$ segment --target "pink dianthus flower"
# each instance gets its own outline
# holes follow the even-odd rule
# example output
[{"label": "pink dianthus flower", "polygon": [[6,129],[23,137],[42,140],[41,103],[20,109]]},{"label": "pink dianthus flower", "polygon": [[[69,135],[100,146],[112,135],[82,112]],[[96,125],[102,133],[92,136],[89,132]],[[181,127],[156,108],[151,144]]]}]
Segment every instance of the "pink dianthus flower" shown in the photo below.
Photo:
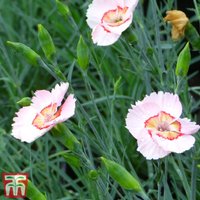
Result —
[{"label": "pink dianthus flower", "polygon": [[94,43],[100,46],[105,46],[110,45],[117,41],[121,35],[121,33],[129,27],[132,22],[133,14],[133,12],[138,3],[138,0],[93,0],[93,1],[89,6],[88,10],[87,11],[87,22],[89,26],[92,30],[92,39]]},{"label": "pink dianthus flower", "polygon": [[141,101],[136,102],[136,105],[132,105],[132,107],[129,111],[127,115],[126,122],[126,127],[130,132],[137,140],[138,147],[137,150],[147,159],[157,159],[162,158],[173,152],[177,153],[181,153],[185,151],[190,149],[195,143],[195,139],[192,135],[199,130],[200,126],[186,118],[180,118],[182,111],[182,106],[178,96],[176,94],[160,92],[156,93],[154,92],[147,96]]},{"label": "pink dianthus flower", "polygon": [[70,94],[67,98],[62,104],[64,97],[69,85],[68,83],[56,84],[55,88],[50,91],[44,90],[39,90],[35,92],[33,98],[30,100],[32,101],[31,105],[21,108],[16,114],[17,116],[13,118],[14,123],[12,125],[12,131],[11,135],[16,138],[24,142],[30,143],[43,135],[57,124],[65,121],[69,118],[74,115],[75,111],[75,102],[74,95]]}]

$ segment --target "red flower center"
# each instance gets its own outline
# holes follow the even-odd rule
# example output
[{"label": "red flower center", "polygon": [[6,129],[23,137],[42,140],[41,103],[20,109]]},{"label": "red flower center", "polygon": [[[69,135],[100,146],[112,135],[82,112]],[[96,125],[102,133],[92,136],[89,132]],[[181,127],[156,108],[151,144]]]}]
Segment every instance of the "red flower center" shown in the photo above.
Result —
[{"label": "red flower center", "polygon": [[171,140],[178,138],[178,137],[183,135],[184,134],[180,133],[181,129],[181,125],[180,122],[176,121],[174,117],[167,113],[163,111],[161,111],[161,112],[145,121],[145,128],[147,128],[150,135],[155,134],[163,138]]},{"label": "red flower center", "polygon": [[128,9],[128,7],[120,8],[122,7],[118,6],[117,9],[106,11],[108,12],[105,12],[103,16],[101,21],[102,23],[104,22],[108,24],[108,25],[113,27],[118,26],[126,22],[129,18],[127,19],[125,19],[125,15]]},{"label": "red flower center", "polygon": [[47,124],[50,122],[60,116],[61,112],[61,107],[57,112],[57,105],[55,102],[54,104],[50,104],[50,105],[42,109],[35,117],[32,123],[32,125],[41,130],[42,129],[50,127],[51,125]]}]

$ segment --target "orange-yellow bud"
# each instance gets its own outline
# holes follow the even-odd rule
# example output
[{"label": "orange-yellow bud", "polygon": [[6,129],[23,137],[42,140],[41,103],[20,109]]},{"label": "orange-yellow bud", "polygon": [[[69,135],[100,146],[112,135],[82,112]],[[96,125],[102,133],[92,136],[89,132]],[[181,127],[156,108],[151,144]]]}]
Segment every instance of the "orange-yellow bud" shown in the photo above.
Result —
[{"label": "orange-yellow bud", "polygon": [[184,36],[185,28],[189,20],[184,12],[177,10],[169,10],[171,11],[167,11],[166,14],[167,14],[165,18],[163,19],[166,21],[172,24],[172,32],[171,30],[172,38],[173,40],[177,40]]}]

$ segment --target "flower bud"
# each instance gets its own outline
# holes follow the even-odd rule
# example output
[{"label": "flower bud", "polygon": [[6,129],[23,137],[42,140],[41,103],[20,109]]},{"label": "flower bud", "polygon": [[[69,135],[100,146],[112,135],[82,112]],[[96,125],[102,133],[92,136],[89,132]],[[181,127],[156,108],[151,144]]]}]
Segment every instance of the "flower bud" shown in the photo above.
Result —
[{"label": "flower bud", "polygon": [[57,7],[58,11],[61,15],[65,16],[70,14],[70,11],[67,5],[64,4],[58,0],[56,0]]},{"label": "flower bud", "polygon": [[30,64],[37,65],[39,60],[41,59],[39,55],[37,53],[27,46],[21,43],[17,42],[15,42],[7,41],[7,44],[18,52],[22,54],[27,60]]},{"label": "flower bud", "polygon": [[89,60],[89,51],[87,46],[82,36],[81,35],[77,46],[77,61],[80,67],[84,70],[86,70],[88,68]]},{"label": "flower bud", "polygon": [[96,180],[98,178],[99,174],[100,173],[96,170],[90,170],[88,173],[89,178],[93,180]]},{"label": "flower bud", "polygon": [[191,59],[190,49],[189,47],[189,43],[187,43],[180,53],[178,57],[176,68],[176,71],[175,72],[177,76],[186,76],[188,72]]},{"label": "flower bud", "polygon": [[41,47],[47,59],[51,61],[51,60],[54,55],[56,51],[53,41],[48,31],[40,24],[38,24],[38,36]]},{"label": "flower bud", "polygon": [[29,106],[31,103],[31,98],[27,97],[25,97],[23,98],[17,102],[18,105],[23,106]]},{"label": "flower bud", "polygon": [[28,199],[35,200],[47,200],[46,196],[40,192],[34,184],[29,180],[28,179],[28,184],[27,191],[26,195]]},{"label": "flower bud", "polygon": [[185,29],[185,36],[188,41],[189,41],[192,46],[194,50],[200,50],[200,38],[199,34],[194,26],[190,23],[188,23]]},{"label": "flower bud", "polygon": [[166,16],[164,19],[166,21],[172,24],[172,32],[171,30],[172,38],[173,40],[177,40],[184,36],[185,28],[189,20],[185,14],[184,12],[177,10],[169,10],[171,11],[167,11]]},{"label": "flower bud", "polygon": [[67,127],[65,124],[61,123],[59,124],[58,124],[51,130],[53,134],[53,136],[60,140],[67,148],[71,150],[75,150],[80,144],[80,143],[77,139],[71,132]]},{"label": "flower bud", "polygon": [[62,155],[67,163],[71,166],[77,168],[81,166],[81,162],[80,158],[76,155],[74,153],[66,152],[66,153]]},{"label": "flower bud", "polygon": [[133,191],[138,192],[142,191],[142,189],[140,184],[125,168],[118,164],[113,161],[107,159],[103,157],[101,157],[101,159],[105,166],[109,174],[114,180],[118,182],[119,185],[126,189],[131,190],[135,190]]}]

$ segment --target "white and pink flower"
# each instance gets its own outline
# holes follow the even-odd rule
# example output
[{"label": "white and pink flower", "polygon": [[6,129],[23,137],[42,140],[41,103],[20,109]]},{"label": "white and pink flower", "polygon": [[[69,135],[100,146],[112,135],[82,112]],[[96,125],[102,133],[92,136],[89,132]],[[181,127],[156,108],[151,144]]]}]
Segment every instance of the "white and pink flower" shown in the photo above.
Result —
[{"label": "white and pink flower", "polygon": [[64,102],[62,105],[62,102],[67,91],[69,84],[67,83],[61,83],[60,85],[58,84],[50,92],[46,90],[39,90],[34,93],[34,96],[31,101],[32,101],[31,105],[21,108],[16,114],[17,116],[13,119],[14,121],[11,135],[18,139],[19,139],[23,142],[31,143],[32,142],[43,135],[57,124],[65,121],[69,118],[74,115],[75,111],[75,98],[71,93]]},{"label": "white and pink flower", "polygon": [[180,116],[182,112],[182,106],[180,102],[179,98],[176,94],[160,92],[156,93],[154,92],[147,96],[141,101],[136,102],[136,105],[132,105],[132,107],[129,111],[126,120],[126,127],[130,132],[137,140],[138,147],[137,150],[147,159],[157,159],[162,158],[173,152],[177,153],[181,153],[185,151],[190,149],[195,143],[195,139],[192,135],[199,130],[200,126],[186,118],[181,119]]},{"label": "white and pink flower", "polygon": [[87,22],[89,26],[92,30],[92,39],[94,43],[100,46],[105,46],[110,45],[117,41],[119,38],[122,32],[128,28],[132,22],[133,14],[133,12],[138,3],[138,0],[93,0],[93,1],[89,6],[88,10],[87,11]]}]

